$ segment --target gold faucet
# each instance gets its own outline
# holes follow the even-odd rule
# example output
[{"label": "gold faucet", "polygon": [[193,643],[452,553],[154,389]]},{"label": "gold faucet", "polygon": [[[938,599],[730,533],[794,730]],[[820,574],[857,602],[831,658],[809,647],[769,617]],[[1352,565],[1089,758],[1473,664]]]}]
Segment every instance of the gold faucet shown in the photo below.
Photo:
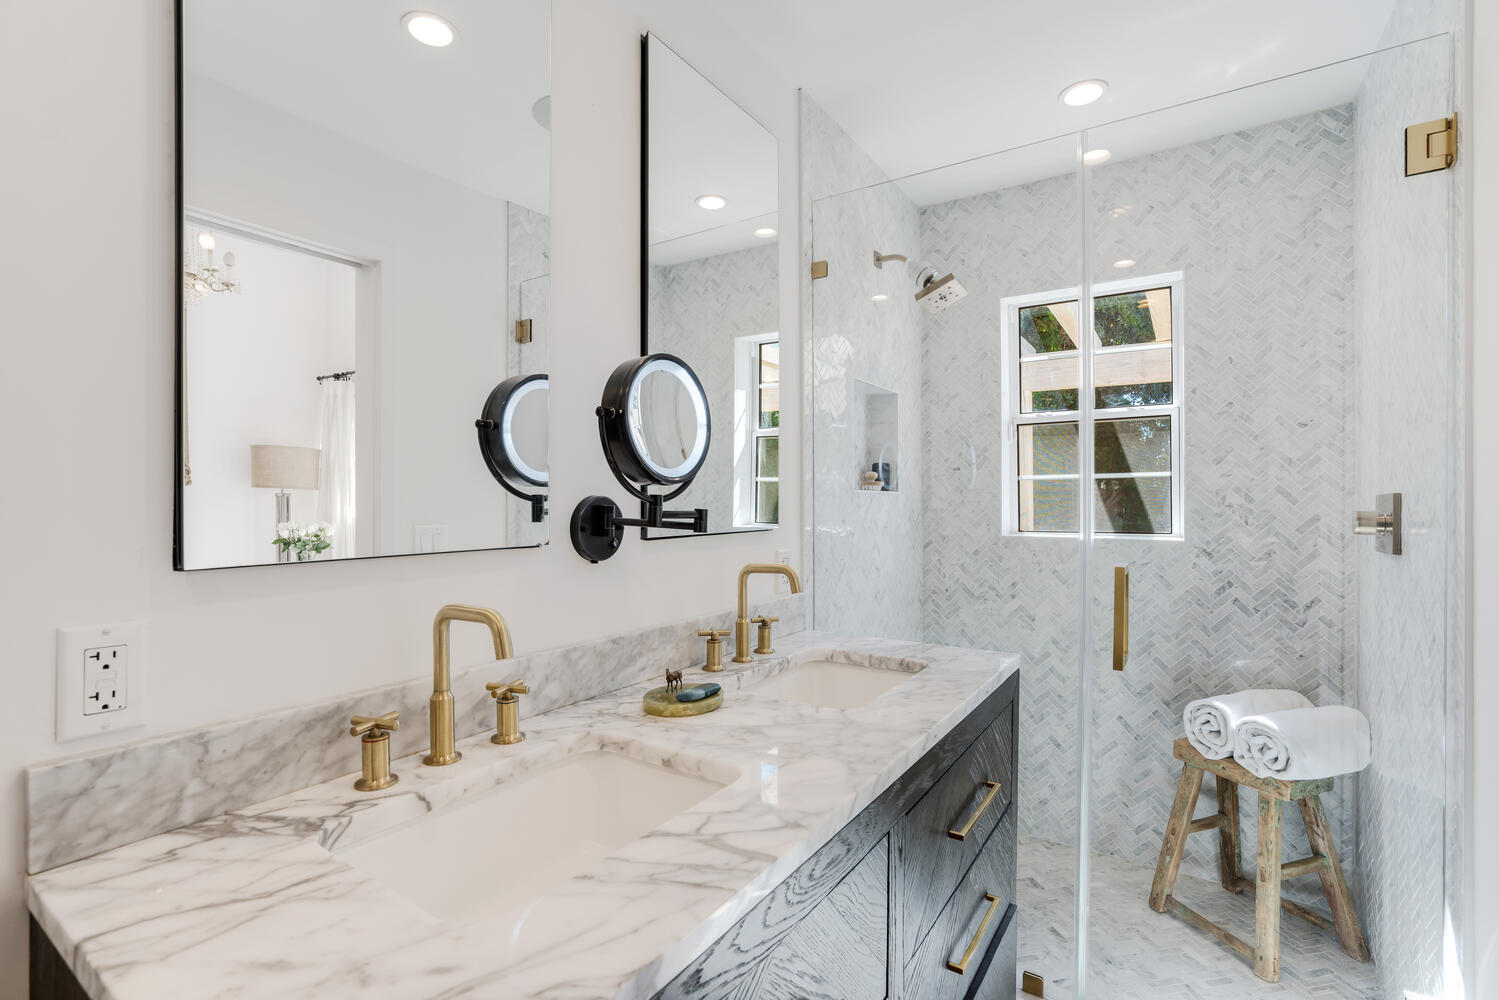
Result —
[{"label": "gold faucet", "polygon": [[462,755],[455,749],[454,701],[451,689],[449,639],[450,623],[455,620],[473,622],[486,625],[492,634],[496,659],[508,659],[514,655],[508,628],[502,616],[494,610],[472,606],[455,604],[442,607],[435,616],[433,628],[434,652],[434,672],[433,691],[429,703],[430,748],[422,763],[437,766],[451,764],[460,760]]},{"label": "gold faucet", "polygon": [[802,589],[798,576],[790,566],[782,564],[748,564],[740,571],[738,581],[738,605],[735,629],[735,640],[736,652],[732,662],[741,663],[753,662],[750,653],[750,622],[747,609],[747,584],[749,576],[759,574],[778,574],[784,576],[789,582],[792,593],[801,593]]}]

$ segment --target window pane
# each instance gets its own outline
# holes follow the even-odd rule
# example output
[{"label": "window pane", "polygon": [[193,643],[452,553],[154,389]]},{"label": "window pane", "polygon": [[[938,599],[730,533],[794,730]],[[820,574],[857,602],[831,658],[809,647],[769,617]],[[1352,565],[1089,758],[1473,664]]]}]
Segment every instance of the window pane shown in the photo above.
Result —
[{"label": "window pane", "polygon": [[759,377],[761,383],[779,383],[779,343],[772,342],[763,344],[760,348],[760,373]]},{"label": "window pane", "polygon": [[1094,326],[1100,346],[1106,347],[1152,343],[1169,343],[1171,339],[1171,288],[1144,290],[1094,298]]},{"label": "window pane", "polygon": [[779,428],[779,386],[768,386],[759,390],[759,428]]},{"label": "window pane", "polygon": [[778,476],[778,451],[779,439],[777,435],[772,437],[763,437],[756,439],[756,467],[755,476],[764,478],[773,478]]},{"label": "window pane", "polygon": [[762,482],[756,484],[756,497],[755,520],[759,523],[778,523],[778,510],[779,484],[775,482]]},{"label": "window pane", "polygon": [[1099,408],[1168,404],[1173,401],[1172,347],[1168,346],[1094,356],[1095,405]]},{"label": "window pane", "polygon": [[1019,308],[1019,321],[1020,355],[1025,356],[1077,349],[1077,302],[1064,302]]},{"label": "window pane", "polygon": [[1023,425],[1018,428],[1019,452],[1019,474],[1023,476],[1046,475],[1075,475],[1077,471],[1078,424],[1066,423]]},{"label": "window pane", "polygon": [[1074,479],[1060,480],[1020,480],[1019,485],[1019,510],[1020,530],[1026,532],[1078,532],[1078,481]]},{"label": "window pane", "polygon": [[1165,534],[1171,533],[1171,476],[1144,478],[1099,478],[1096,482],[1095,509],[1095,530],[1099,533]]},{"label": "window pane", "polygon": [[1159,417],[1097,421],[1095,433],[1095,471],[1100,474],[1119,474],[1172,471],[1172,449],[1171,418]]},{"label": "window pane", "polygon": [[1078,392],[1080,364],[1076,355],[1057,358],[1042,358],[1020,364],[1021,413],[1077,410],[1078,406]]}]

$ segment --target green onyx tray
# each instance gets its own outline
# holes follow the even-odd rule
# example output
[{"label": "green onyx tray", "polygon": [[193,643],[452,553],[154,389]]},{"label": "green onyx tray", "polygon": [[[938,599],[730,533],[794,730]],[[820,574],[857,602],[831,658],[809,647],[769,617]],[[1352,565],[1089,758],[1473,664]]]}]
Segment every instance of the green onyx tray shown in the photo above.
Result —
[{"label": "green onyx tray", "polygon": [[[702,715],[718,709],[723,704],[723,694],[721,690],[700,700],[683,702],[677,700],[677,691],[663,686],[651,690],[644,695],[642,701],[644,712],[649,715],[668,718],[676,718]],[[684,690],[699,686],[689,684]]]}]

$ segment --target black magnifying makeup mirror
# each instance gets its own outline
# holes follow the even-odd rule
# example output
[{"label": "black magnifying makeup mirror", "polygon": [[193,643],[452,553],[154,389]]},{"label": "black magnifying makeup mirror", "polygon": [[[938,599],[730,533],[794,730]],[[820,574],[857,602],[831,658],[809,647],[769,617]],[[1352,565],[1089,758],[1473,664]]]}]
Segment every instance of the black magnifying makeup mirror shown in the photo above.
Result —
[{"label": "black magnifying makeup mirror", "polygon": [[508,378],[498,384],[488,397],[476,425],[480,450],[491,474],[506,491],[531,504],[531,520],[538,523],[546,518],[547,495],[544,491],[549,484],[548,419],[549,378],[545,373]]},{"label": "black magnifying makeup mirror", "polygon": [[[578,553],[593,563],[611,557],[621,544],[625,527],[707,532],[707,509],[668,511],[663,505],[685,491],[703,466],[711,438],[711,413],[703,386],[691,367],[673,354],[649,354],[618,366],[606,382],[597,414],[602,448],[611,470],[622,486],[645,505],[642,518],[625,518],[619,505],[606,496],[589,496],[579,503],[571,520],[571,537]],[[663,488],[665,492],[653,493],[651,487]]]}]

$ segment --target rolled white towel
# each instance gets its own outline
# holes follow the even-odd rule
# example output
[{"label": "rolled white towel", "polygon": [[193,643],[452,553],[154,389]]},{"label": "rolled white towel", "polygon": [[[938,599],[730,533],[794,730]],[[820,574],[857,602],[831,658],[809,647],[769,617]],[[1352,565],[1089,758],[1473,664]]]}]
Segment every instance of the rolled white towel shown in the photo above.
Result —
[{"label": "rolled white towel", "polygon": [[1191,702],[1184,708],[1183,719],[1188,740],[1203,756],[1212,759],[1226,759],[1234,753],[1234,732],[1241,720],[1247,717],[1285,710],[1312,707],[1312,702],[1298,692],[1279,689],[1262,689],[1245,691]]},{"label": "rolled white towel", "polygon": [[1241,719],[1235,733],[1234,760],[1256,776],[1290,781],[1322,779],[1360,771],[1369,765],[1372,750],[1368,719],[1357,709],[1341,706],[1285,710]]}]

